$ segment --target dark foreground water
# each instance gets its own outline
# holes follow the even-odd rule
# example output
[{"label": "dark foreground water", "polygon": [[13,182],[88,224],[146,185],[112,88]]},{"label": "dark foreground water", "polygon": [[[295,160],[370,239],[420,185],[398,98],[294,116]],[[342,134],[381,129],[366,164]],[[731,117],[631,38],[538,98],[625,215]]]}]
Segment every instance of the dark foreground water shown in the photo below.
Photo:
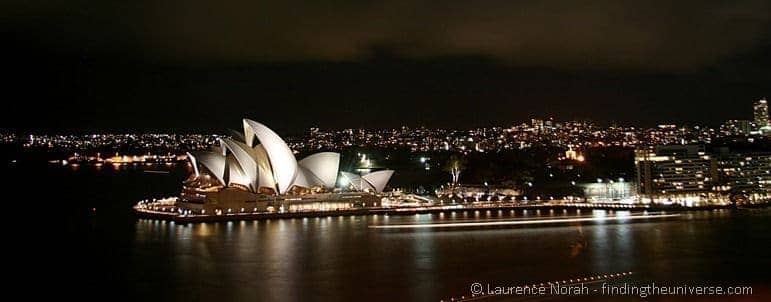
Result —
[{"label": "dark foreground water", "polygon": [[[363,216],[218,223],[182,224],[134,218],[129,207],[140,198],[174,195],[186,169],[173,169],[171,174],[154,174],[132,169],[119,171],[106,167],[99,170],[82,166],[79,170],[22,161],[6,167],[6,186],[20,189],[22,197],[7,197],[5,210],[11,217],[6,220],[4,249],[14,251],[5,260],[13,266],[11,273],[20,282],[35,284],[41,290],[28,293],[105,300],[228,301],[436,301],[470,294],[470,284],[477,282],[511,286],[621,272],[634,272],[633,282],[707,284],[727,286],[752,285],[755,292],[754,301],[768,297],[771,269],[771,211],[765,209],[684,213],[678,218],[646,222],[579,223],[547,226],[393,230],[367,228],[379,224],[451,222],[469,219],[492,220],[565,214],[482,212],[476,215]],[[606,215],[602,212],[585,212],[580,215]]]}]

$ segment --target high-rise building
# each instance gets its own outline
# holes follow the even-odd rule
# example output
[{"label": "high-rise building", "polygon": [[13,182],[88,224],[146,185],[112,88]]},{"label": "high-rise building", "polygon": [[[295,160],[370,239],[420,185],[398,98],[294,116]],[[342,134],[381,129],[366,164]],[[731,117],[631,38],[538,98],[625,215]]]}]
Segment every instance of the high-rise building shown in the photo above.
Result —
[{"label": "high-rise building", "polygon": [[762,131],[765,127],[767,129],[769,126],[769,113],[767,101],[765,98],[763,98],[754,103],[754,120],[756,127]]},{"label": "high-rise building", "polygon": [[652,149],[640,150],[636,151],[635,160],[638,182],[638,191],[643,201],[658,203],[674,203],[689,206],[701,203],[712,202],[721,199],[711,192],[713,182],[717,179],[717,170],[716,161],[704,151],[704,145],[668,145],[666,146],[657,146]]}]

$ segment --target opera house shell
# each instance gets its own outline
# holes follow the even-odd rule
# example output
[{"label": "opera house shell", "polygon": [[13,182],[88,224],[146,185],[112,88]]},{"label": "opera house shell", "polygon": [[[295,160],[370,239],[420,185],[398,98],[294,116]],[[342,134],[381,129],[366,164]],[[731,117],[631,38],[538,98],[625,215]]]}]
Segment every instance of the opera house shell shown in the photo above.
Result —
[{"label": "opera house shell", "polygon": [[188,153],[188,157],[192,164],[195,174],[186,183],[186,188],[195,187],[198,193],[232,188],[241,191],[253,193],[240,198],[253,199],[257,196],[282,196],[302,194],[328,193],[333,191],[338,181],[354,191],[377,193],[381,193],[387,184],[393,172],[392,170],[377,171],[363,176],[347,172],[339,173],[340,154],[333,152],[323,152],[312,154],[298,161],[292,151],[281,137],[264,125],[248,119],[243,119],[243,137],[236,135],[231,138],[220,139],[220,146],[211,152],[198,152]]}]

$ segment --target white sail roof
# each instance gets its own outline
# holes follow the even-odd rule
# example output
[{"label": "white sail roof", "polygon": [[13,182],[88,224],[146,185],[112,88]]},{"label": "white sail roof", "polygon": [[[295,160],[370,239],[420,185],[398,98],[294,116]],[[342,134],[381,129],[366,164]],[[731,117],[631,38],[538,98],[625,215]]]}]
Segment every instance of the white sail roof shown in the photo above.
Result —
[{"label": "white sail roof", "polygon": [[221,184],[226,185],[227,184],[224,178],[225,174],[225,166],[226,162],[225,158],[222,154],[211,152],[201,152],[199,153],[195,153],[193,154],[199,163],[212,173],[214,177],[218,179]]},{"label": "white sail roof", "polygon": [[219,148],[212,152],[202,152],[188,153],[197,175],[199,174],[198,165],[204,167],[225,186],[234,183],[246,186],[249,190],[257,192],[261,188],[271,188],[278,194],[283,194],[287,192],[294,186],[309,188],[321,186],[330,189],[334,188],[340,174],[345,185],[350,184],[355,190],[366,191],[382,192],[395,171],[387,170],[378,171],[361,176],[357,174],[346,172],[339,173],[340,154],[332,152],[322,152],[310,155],[298,162],[288,145],[274,132],[264,125],[248,119],[243,120],[244,132],[243,143],[240,138],[232,139],[221,139]]},{"label": "white sail roof", "polygon": [[[251,153],[252,148],[249,148],[245,145],[229,139],[222,139],[220,140],[223,150],[223,154],[230,152],[234,157],[237,162],[245,180],[239,180],[241,184],[251,188],[252,190],[256,190],[258,187],[258,165]],[[232,174],[231,176],[231,182],[232,180]]]},{"label": "white sail roof", "polygon": [[340,155],[339,153],[331,152],[319,152],[321,153],[316,153],[302,159],[299,163],[301,167],[305,168],[321,181],[321,185],[327,188],[334,188],[336,183],[339,169]]},{"label": "white sail roof", "polygon": [[254,138],[256,137],[262,145],[266,152],[271,166],[277,189],[279,194],[285,193],[292,185],[297,173],[297,162],[291,150],[281,138],[274,132],[263,124],[247,119],[243,120],[246,144],[249,146],[254,146]]},{"label": "white sail roof", "polygon": [[266,152],[262,145],[257,145],[252,149],[256,161],[258,165],[258,170],[259,174],[258,179],[259,187],[265,187],[270,188],[277,191],[277,188],[270,163]]},{"label": "white sail roof", "polygon": [[186,152],[187,157],[191,162],[192,166],[194,170],[195,175],[197,178],[200,174],[197,161],[194,155],[189,152]]},{"label": "white sail roof", "polygon": [[225,179],[228,185],[230,185],[234,183],[249,187],[252,179],[242,170],[242,166],[238,162],[232,154],[226,157],[226,161],[228,170],[227,170]]},{"label": "white sail roof", "polygon": [[319,186],[322,185],[322,181],[315,177],[312,172],[305,168],[301,166],[298,170],[295,180],[293,184],[294,185],[305,188],[311,188],[315,186]]},{"label": "white sail roof", "polygon": [[362,179],[368,183],[375,192],[381,193],[390,179],[394,172],[394,170],[382,170],[374,172],[361,176]]}]

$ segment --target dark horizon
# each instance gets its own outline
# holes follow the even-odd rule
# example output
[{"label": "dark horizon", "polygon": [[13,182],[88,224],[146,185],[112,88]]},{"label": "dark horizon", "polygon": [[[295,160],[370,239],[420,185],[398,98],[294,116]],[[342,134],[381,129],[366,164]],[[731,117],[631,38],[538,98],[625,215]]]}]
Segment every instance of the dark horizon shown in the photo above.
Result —
[{"label": "dark horizon", "polygon": [[466,128],[514,125],[538,117],[558,120],[589,119],[603,125],[613,124],[648,127],[663,123],[716,126],[728,119],[752,119],[752,102],[771,95],[771,15],[771,3],[760,1],[670,3],[666,1],[646,3],[599,2],[589,5],[543,2],[450,3],[446,4],[342,2],[326,5],[259,4],[232,0],[224,5],[186,4],[185,9],[163,4],[72,3],[70,7],[12,2],[0,15],[8,21],[0,29],[8,78],[4,85],[1,129],[40,133],[130,132],[219,132],[238,127],[243,116],[265,122],[279,131],[294,133],[315,126],[326,129],[422,126],[433,128]]}]

